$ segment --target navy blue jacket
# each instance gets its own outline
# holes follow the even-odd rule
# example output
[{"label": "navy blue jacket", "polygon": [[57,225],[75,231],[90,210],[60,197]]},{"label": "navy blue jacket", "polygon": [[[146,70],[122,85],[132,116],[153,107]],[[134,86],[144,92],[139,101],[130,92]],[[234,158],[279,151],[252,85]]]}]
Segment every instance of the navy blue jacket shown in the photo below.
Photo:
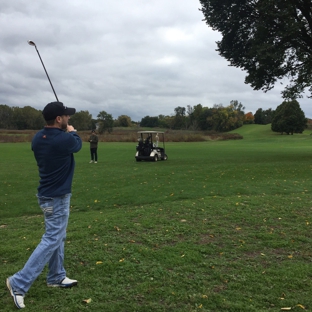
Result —
[{"label": "navy blue jacket", "polygon": [[73,154],[79,151],[82,147],[82,142],[80,137],[73,131],[68,133],[63,131],[62,129],[50,127],[46,127],[35,135],[32,141],[32,148],[39,169],[40,183],[38,189],[38,196],[53,197],[59,197],[72,192],[71,191],[72,182],[74,171],[75,163]]}]

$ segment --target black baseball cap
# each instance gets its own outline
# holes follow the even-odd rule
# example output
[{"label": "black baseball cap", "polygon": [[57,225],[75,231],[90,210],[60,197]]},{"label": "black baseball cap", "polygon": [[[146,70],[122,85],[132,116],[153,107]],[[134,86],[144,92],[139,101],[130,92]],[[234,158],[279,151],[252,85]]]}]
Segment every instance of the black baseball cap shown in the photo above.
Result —
[{"label": "black baseball cap", "polygon": [[74,115],[76,111],[76,109],[67,107],[61,102],[51,102],[45,106],[42,112],[43,116],[46,121],[53,120],[58,116],[67,115]]}]

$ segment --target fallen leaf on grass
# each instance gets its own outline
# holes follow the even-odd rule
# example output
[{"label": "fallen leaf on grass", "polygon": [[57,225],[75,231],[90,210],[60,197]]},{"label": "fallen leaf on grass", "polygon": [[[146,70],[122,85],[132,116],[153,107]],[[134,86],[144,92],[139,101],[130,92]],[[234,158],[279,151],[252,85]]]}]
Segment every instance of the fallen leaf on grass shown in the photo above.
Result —
[{"label": "fallen leaf on grass", "polygon": [[97,260],[96,265],[104,263],[102,261],[98,261]]},{"label": "fallen leaf on grass", "polygon": [[292,309],[291,307],[284,307],[280,309],[283,311],[288,311]]},{"label": "fallen leaf on grass", "polygon": [[114,226],[114,230],[115,228],[117,231],[121,231],[119,230],[121,229],[116,226]]},{"label": "fallen leaf on grass", "polygon": [[91,302],[93,300],[90,298],[88,299],[84,299],[83,302],[87,303],[87,304]]},{"label": "fallen leaf on grass", "polygon": [[302,308],[300,309],[305,309],[305,307],[303,305],[299,304],[298,304],[295,306]]}]

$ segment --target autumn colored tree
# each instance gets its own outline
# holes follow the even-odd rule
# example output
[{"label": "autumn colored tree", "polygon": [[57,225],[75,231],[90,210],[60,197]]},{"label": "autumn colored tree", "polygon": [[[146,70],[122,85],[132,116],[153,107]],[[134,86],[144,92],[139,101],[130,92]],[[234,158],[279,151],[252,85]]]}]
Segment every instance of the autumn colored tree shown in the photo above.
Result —
[{"label": "autumn colored tree", "polygon": [[245,114],[244,120],[244,124],[253,124],[254,122],[254,115],[251,113],[253,112],[249,112]]},{"label": "autumn colored tree", "polygon": [[242,126],[244,121],[245,115],[244,113],[242,104],[238,105],[237,106],[238,101],[231,101],[230,105],[226,107],[222,107],[224,106],[220,104],[218,105],[214,105],[212,112],[212,116],[213,130],[221,132],[225,132],[228,131],[233,130]]}]

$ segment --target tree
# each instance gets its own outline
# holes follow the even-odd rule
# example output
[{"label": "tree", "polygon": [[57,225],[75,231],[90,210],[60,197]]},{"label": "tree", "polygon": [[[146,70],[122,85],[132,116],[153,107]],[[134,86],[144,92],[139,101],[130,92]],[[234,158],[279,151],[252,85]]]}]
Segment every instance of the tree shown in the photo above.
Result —
[{"label": "tree", "polygon": [[116,125],[120,127],[131,127],[132,123],[131,122],[131,118],[129,116],[125,115],[122,115],[117,118]]},{"label": "tree", "polygon": [[0,129],[9,129],[12,127],[13,115],[13,109],[7,105],[0,105]]},{"label": "tree", "polygon": [[259,108],[256,112],[254,116],[254,120],[255,124],[263,124],[265,125],[271,123],[272,121],[273,116],[274,112],[271,108],[267,110],[263,110],[262,108]]},{"label": "tree", "polygon": [[114,121],[112,115],[107,113],[108,112],[102,111],[97,115],[98,118],[99,126],[98,130],[100,134],[105,133],[103,132],[108,131],[110,134],[113,130],[113,125]]},{"label": "tree", "polygon": [[235,126],[236,128],[242,126],[245,120],[245,112],[244,114],[245,107],[242,103],[237,101],[238,100],[232,100],[229,107],[232,112],[231,116],[235,118]]},{"label": "tree", "polygon": [[231,106],[232,104],[233,110],[234,110],[242,114],[243,116],[245,108],[242,103],[237,101],[238,100],[232,100],[230,103]]},{"label": "tree", "polygon": [[254,122],[254,114],[253,116],[252,112],[249,112],[245,114],[244,123],[245,124],[253,124]]},{"label": "tree", "polygon": [[212,122],[213,124],[213,130],[223,132],[221,131],[226,131],[228,128],[227,124],[228,122],[229,117],[228,110],[222,106],[222,104],[217,105],[215,104],[213,108]]},{"label": "tree", "polygon": [[245,119],[245,115],[243,110],[244,108],[242,104],[237,101],[231,101],[231,104],[224,108],[222,104],[214,105],[211,118],[212,122],[212,126],[213,130],[221,132],[230,131],[240,127],[243,125]]},{"label": "tree", "polygon": [[301,109],[299,103],[295,100],[290,101],[285,101],[277,107],[272,122],[271,127],[272,131],[276,132],[285,133],[293,135],[293,133],[302,133],[307,126],[307,120],[304,113]]},{"label": "tree", "polygon": [[89,130],[94,129],[92,126],[92,115],[88,112],[90,111],[79,111],[81,112],[76,112],[70,119],[70,124],[73,124],[77,130]]},{"label": "tree", "polygon": [[198,121],[196,120],[194,112],[195,112],[195,106],[193,107],[189,105],[187,105],[187,112],[188,116],[189,128],[194,131],[197,130],[198,130]]},{"label": "tree", "polygon": [[140,124],[141,127],[157,127],[158,125],[158,118],[157,116],[155,117],[146,116],[142,118]]},{"label": "tree", "polygon": [[30,130],[30,129],[34,130],[42,128],[44,126],[45,122],[43,117],[41,111],[35,109],[35,108],[28,106],[26,106],[21,108],[19,107],[13,107],[13,114],[12,125],[14,129],[23,130]]},{"label": "tree", "polygon": [[173,128],[175,129],[179,129],[186,128],[186,124],[187,122],[185,114],[186,110],[185,107],[181,107],[179,106],[174,109],[175,113],[175,115],[173,119]]},{"label": "tree", "polygon": [[217,50],[221,56],[228,60],[231,65],[247,71],[245,83],[250,84],[254,89],[267,91],[273,88],[277,80],[287,76],[289,83],[282,92],[284,99],[293,99],[301,96],[307,87],[312,98],[312,19],[311,0],[230,0],[200,0],[205,21],[208,25],[222,34],[222,40],[217,42]]},{"label": "tree", "polygon": [[201,104],[197,104],[199,105],[195,106],[194,115],[199,117],[197,118],[198,122],[199,128],[201,130],[208,130],[208,131],[213,129],[213,118],[212,120],[214,109],[212,108],[204,107],[203,106],[201,110]]},{"label": "tree", "polygon": [[158,127],[167,128],[169,128],[169,122],[170,116],[160,115],[158,117]]}]

